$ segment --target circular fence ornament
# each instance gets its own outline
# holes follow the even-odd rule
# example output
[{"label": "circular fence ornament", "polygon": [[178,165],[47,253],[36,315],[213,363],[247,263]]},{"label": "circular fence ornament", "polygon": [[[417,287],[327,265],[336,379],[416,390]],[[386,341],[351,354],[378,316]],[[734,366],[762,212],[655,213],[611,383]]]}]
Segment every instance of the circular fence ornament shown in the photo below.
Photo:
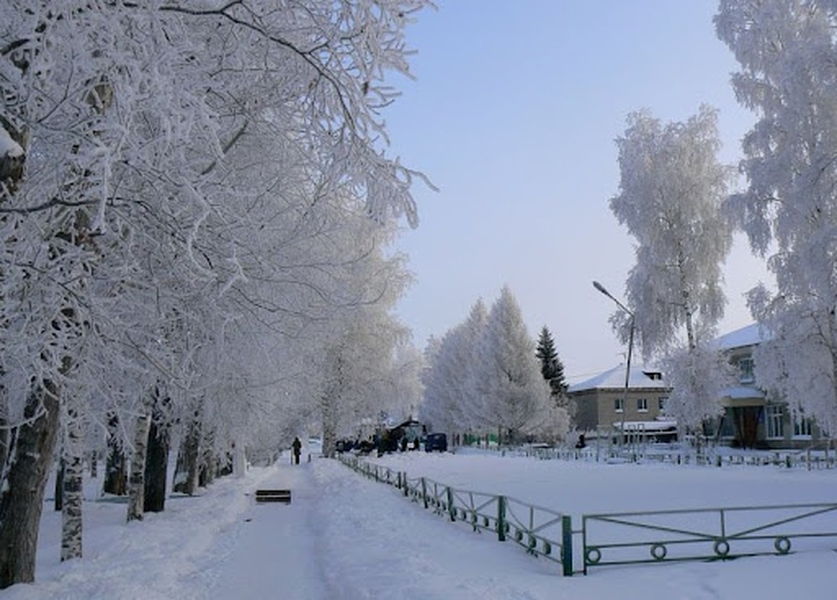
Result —
[{"label": "circular fence ornament", "polygon": [[730,551],[730,547],[727,541],[721,539],[716,541],[713,548],[716,555],[722,557],[726,557]]},{"label": "circular fence ornament", "polygon": [[653,558],[659,561],[664,560],[667,554],[667,548],[662,544],[657,544],[651,545],[650,551]]},{"label": "circular fence ornament", "polygon": [[786,554],[790,551],[791,547],[791,543],[790,539],[784,536],[780,536],[775,539],[774,546],[777,552],[782,555]]},{"label": "circular fence ornament", "polygon": [[592,565],[598,564],[601,559],[601,552],[598,548],[594,547],[589,547],[586,551],[586,555],[585,557],[587,564]]}]

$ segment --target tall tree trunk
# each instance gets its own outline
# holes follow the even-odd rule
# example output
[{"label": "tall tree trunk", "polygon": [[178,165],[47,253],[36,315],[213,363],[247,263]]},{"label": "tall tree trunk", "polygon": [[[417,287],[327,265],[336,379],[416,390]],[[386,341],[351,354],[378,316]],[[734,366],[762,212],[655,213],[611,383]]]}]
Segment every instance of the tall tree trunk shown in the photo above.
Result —
[{"label": "tall tree trunk", "polygon": [[199,461],[199,466],[198,487],[206,487],[214,481],[217,468],[217,459],[215,451],[215,432],[213,428],[202,437]]},{"label": "tall tree trunk", "polygon": [[190,424],[186,435],[181,443],[176,464],[174,491],[192,496],[197,488],[198,481],[201,431],[199,411],[195,412],[194,418]]},{"label": "tall tree trunk", "polygon": [[134,450],[132,455],[128,489],[129,501],[127,515],[127,521],[142,520],[144,515],[145,483],[145,474],[147,449],[151,424],[151,409],[147,405],[144,414],[137,417],[134,439]]},{"label": "tall tree trunk", "polygon": [[216,460],[216,477],[222,477],[230,475],[233,473],[233,461],[234,459],[232,450],[227,450],[220,455]]},{"label": "tall tree trunk", "polygon": [[235,442],[233,450],[233,472],[236,477],[243,477],[246,473],[246,456],[245,447],[240,439]]},{"label": "tall tree trunk", "polygon": [[[0,384],[0,480],[4,479],[1,475],[5,472],[10,453],[10,449],[13,439],[13,432],[9,427],[8,415],[9,413],[8,398],[5,387]],[[1,368],[0,370],[0,375],[4,374]]]},{"label": "tall tree trunk", "polygon": [[98,450],[93,450],[90,455],[90,477],[95,480],[98,476]]},{"label": "tall tree trunk", "polygon": [[53,492],[54,498],[54,511],[59,512],[63,511],[63,492],[64,486],[65,466],[63,457],[61,457],[58,462]]},{"label": "tall tree trunk", "polygon": [[76,406],[70,406],[71,402],[68,400],[64,403],[67,408],[65,412],[64,442],[62,446],[62,462],[64,467],[63,488],[62,531],[61,561],[82,557],[83,506],[83,429],[80,412]]},{"label": "tall tree trunk", "polygon": [[169,448],[169,435],[168,426],[163,423],[159,423],[157,419],[152,419],[149,432],[148,449],[146,457],[145,480],[145,490],[144,507],[146,512],[161,512],[165,510],[165,505],[167,478],[167,472]]},{"label": "tall tree trunk", "polygon": [[337,400],[334,394],[327,393],[321,398],[322,426],[323,435],[322,444],[323,457],[334,458],[336,452],[337,432],[337,414],[336,406]]},{"label": "tall tree trunk", "polygon": [[127,495],[126,457],[121,443],[120,426],[119,417],[115,414],[111,414],[108,420],[107,453],[105,478],[103,484],[103,492],[120,496]]},{"label": "tall tree trunk", "polygon": [[10,466],[0,500],[0,590],[18,583],[29,583],[34,581],[36,552],[46,484],[55,446],[60,417],[59,412],[58,389],[50,382],[46,382],[45,388],[30,395],[25,411],[27,422],[18,429],[14,459]]}]

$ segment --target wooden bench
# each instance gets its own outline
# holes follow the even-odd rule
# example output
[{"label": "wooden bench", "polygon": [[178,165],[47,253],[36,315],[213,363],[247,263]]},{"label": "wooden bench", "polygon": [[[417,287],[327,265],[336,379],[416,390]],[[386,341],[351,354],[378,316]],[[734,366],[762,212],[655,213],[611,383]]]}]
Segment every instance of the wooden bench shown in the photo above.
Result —
[{"label": "wooden bench", "polygon": [[258,489],[255,493],[255,500],[257,503],[268,502],[279,502],[287,504],[291,504],[291,490],[287,489]]}]

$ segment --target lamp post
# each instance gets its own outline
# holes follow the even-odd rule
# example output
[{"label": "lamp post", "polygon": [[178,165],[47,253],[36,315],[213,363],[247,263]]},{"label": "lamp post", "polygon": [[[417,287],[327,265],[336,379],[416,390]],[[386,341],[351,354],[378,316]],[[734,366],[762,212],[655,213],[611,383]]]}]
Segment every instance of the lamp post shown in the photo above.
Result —
[{"label": "lamp post", "polygon": [[625,414],[627,410],[627,401],[629,386],[632,352],[635,324],[635,317],[633,312],[628,309],[625,305],[612,295],[608,291],[604,286],[597,281],[593,281],[593,285],[598,291],[612,300],[618,307],[629,315],[630,319],[630,324],[628,348],[624,389],[622,399],[623,403],[621,421],[620,449],[624,449],[626,439],[625,424]]}]

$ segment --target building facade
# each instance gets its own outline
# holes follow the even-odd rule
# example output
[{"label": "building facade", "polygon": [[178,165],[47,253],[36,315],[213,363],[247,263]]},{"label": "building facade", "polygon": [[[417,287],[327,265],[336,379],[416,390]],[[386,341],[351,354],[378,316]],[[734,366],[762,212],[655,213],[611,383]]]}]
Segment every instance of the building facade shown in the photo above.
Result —
[{"label": "building facade", "polygon": [[[768,449],[801,449],[822,447],[829,439],[813,420],[793,411],[784,399],[768,397],[757,385],[755,376],[754,351],[763,339],[761,330],[756,323],[719,337],[714,342],[718,351],[724,354],[735,368],[737,380],[734,385],[722,391],[718,400],[723,409],[721,416],[705,423],[703,433],[706,439],[734,447]],[[656,431],[675,429],[677,424],[665,417],[665,404],[671,389],[659,370],[632,366],[626,398],[625,389],[625,366],[621,365],[585,381],[569,386],[568,395],[575,405],[575,426],[581,432],[612,430],[619,431],[623,424],[628,436],[649,439],[669,439],[668,436],[656,435]]]},{"label": "building facade", "polygon": [[660,371],[639,366],[632,366],[626,396],[625,391],[626,365],[621,365],[585,381],[569,386],[568,395],[574,404],[576,428],[582,432],[590,432],[603,429],[619,431],[624,423],[626,432],[644,432],[650,435],[652,431],[658,430],[660,424],[664,419],[664,409],[670,390]]},{"label": "building facade", "polygon": [[736,447],[770,449],[803,449],[817,446],[827,439],[814,421],[792,411],[784,399],[768,397],[757,385],[755,375],[754,350],[763,339],[761,328],[755,323],[720,337],[716,340],[718,350],[724,353],[735,368],[738,380],[736,385],[723,391],[720,402],[724,409],[722,416],[707,425],[707,435],[720,442]]}]

